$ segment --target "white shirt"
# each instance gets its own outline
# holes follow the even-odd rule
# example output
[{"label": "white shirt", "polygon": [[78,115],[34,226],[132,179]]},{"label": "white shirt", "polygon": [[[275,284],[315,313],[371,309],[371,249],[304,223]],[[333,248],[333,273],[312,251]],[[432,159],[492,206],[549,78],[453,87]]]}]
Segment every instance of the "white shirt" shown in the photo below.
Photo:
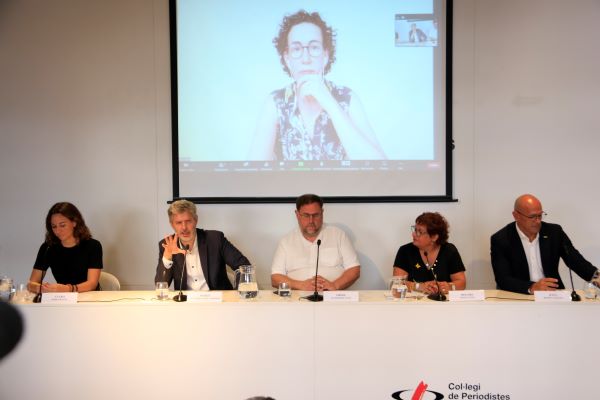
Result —
[{"label": "white shirt", "polygon": [[[185,258],[187,277],[187,286],[188,290],[210,290],[204,277],[197,244],[196,238],[193,242],[193,246],[185,253]],[[174,261],[166,259],[163,255],[163,264],[166,269],[170,269]]]},{"label": "white shirt", "polygon": [[541,261],[541,256],[539,242],[539,232],[536,236],[533,241],[530,242],[528,237],[521,231],[517,224],[516,225],[517,231],[521,240],[524,249],[528,264],[529,270],[530,279],[532,282],[536,282],[545,277]]},{"label": "white shirt", "polygon": [[286,275],[295,280],[305,280],[315,276],[317,257],[317,240],[321,240],[319,252],[319,274],[329,281],[333,281],[341,276],[346,269],[360,265],[358,257],[350,241],[345,232],[338,228],[324,224],[317,238],[312,242],[304,238],[299,228],[294,229],[280,240],[274,256],[271,270],[272,274],[279,274]]}]

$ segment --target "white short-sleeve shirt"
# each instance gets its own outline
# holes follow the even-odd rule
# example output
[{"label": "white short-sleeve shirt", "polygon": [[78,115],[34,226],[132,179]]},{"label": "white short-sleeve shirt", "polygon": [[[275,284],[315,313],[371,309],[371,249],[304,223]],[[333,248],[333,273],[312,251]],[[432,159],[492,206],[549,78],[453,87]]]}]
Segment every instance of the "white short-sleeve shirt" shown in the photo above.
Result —
[{"label": "white short-sleeve shirt", "polygon": [[285,275],[295,280],[305,280],[315,276],[317,256],[317,240],[321,240],[319,252],[319,268],[318,273],[326,279],[332,281],[340,277],[346,269],[360,265],[358,257],[349,239],[342,229],[324,224],[317,238],[312,242],[304,238],[299,228],[295,229],[280,240],[274,256],[271,270],[272,274],[280,274]]}]

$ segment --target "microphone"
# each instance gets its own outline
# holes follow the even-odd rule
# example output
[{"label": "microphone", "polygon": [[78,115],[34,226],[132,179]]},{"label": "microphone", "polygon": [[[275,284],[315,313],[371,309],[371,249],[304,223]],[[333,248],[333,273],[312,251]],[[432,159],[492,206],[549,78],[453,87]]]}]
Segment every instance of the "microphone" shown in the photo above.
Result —
[{"label": "microphone", "polygon": [[[182,285],[184,273],[186,270],[186,254],[183,254],[184,260],[181,277],[180,282],[180,289],[179,294],[173,297],[174,302],[183,302],[187,301],[187,295],[183,294],[182,289]],[[183,245],[181,241],[179,241],[180,247],[187,252],[189,249],[189,245],[184,244]]]},{"label": "microphone", "polygon": [[[581,301],[581,298],[579,294],[577,294],[574,288],[572,272],[571,268],[567,265],[567,267],[569,271],[570,280],[572,289],[571,296],[571,301],[577,302]],[[563,244],[563,248],[565,252],[565,258],[569,257],[570,252],[568,247],[566,243],[564,241]]]},{"label": "microphone", "polygon": [[440,301],[446,301],[446,296],[442,293],[436,274],[434,270],[434,266],[429,264],[428,255],[427,251],[424,251],[424,255],[426,259],[426,265],[427,269],[431,271],[432,275],[437,286],[438,290],[437,294],[431,293],[433,294],[428,295],[429,300]]},{"label": "microphone", "polygon": [[317,239],[317,257],[316,262],[315,283],[315,289],[313,294],[308,296],[302,297],[305,299],[314,302],[318,302],[323,301],[323,296],[318,294],[317,285],[318,268],[319,262],[319,252],[321,243],[321,239]]}]

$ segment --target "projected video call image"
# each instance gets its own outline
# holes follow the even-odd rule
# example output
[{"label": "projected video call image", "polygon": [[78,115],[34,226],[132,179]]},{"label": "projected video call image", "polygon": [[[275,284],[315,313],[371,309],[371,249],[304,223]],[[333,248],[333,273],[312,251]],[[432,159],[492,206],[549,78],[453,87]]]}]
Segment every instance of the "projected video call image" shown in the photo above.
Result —
[{"label": "projected video call image", "polygon": [[177,146],[180,182],[191,187],[205,181],[208,172],[232,175],[247,172],[246,178],[252,179],[254,173],[313,172],[316,176],[325,171],[443,170],[445,144],[443,59],[435,31],[437,27],[436,0],[385,1],[374,4],[360,3],[349,5],[342,1],[319,2],[286,0],[253,4],[239,0],[216,2],[177,0]]},{"label": "projected video call image", "polygon": [[290,84],[271,93],[271,101],[267,101],[261,114],[249,158],[255,160],[344,160],[348,159],[363,160],[376,160],[386,158],[371,127],[364,109],[358,97],[350,88],[337,85],[325,77],[336,61],[336,43],[334,29],[327,25],[318,12],[309,13],[301,10],[283,18],[278,35],[273,41],[279,55],[282,67],[292,80]]},{"label": "projected video call image", "polygon": [[396,15],[395,34],[395,42],[396,46],[437,46],[438,42],[438,21],[430,14],[412,14],[410,15]]}]

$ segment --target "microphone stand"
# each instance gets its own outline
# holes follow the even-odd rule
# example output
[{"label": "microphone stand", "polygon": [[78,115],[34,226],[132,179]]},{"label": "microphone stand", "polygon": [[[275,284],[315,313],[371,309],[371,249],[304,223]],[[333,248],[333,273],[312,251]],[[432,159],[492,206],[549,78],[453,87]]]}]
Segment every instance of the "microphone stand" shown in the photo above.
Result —
[{"label": "microphone stand", "polygon": [[[569,271],[570,280],[572,289],[571,296],[571,301],[577,302],[581,301],[581,298],[579,294],[577,294],[574,288],[572,272],[571,268],[567,265],[567,267]],[[563,243],[563,248],[565,252],[565,257],[569,257],[569,251],[568,247],[566,243]]]},{"label": "microphone stand", "polygon": [[46,271],[43,271],[42,278],[38,289],[38,293],[35,296],[33,300],[33,303],[41,303],[42,295],[41,286],[42,288],[43,281]]},{"label": "microphone stand", "polygon": [[426,266],[431,272],[438,289],[438,291],[439,292],[428,295],[428,299],[436,301],[447,301],[446,296],[442,293],[433,265],[429,265],[428,255],[427,251],[423,251],[426,258]]},{"label": "microphone stand", "polygon": [[319,251],[321,243],[321,239],[317,240],[317,257],[316,264],[315,281],[314,285],[315,289],[313,294],[308,296],[302,297],[305,299],[314,302],[318,302],[323,301],[323,296],[319,294],[318,295],[317,286],[318,267],[319,263]]},{"label": "microphone stand", "polygon": [[[42,289],[41,289],[43,282],[43,280],[47,271],[47,269],[42,272],[42,276],[38,290],[38,292],[34,298],[32,303],[41,303],[42,295]],[[46,258],[50,245],[47,244],[44,254],[44,258],[46,261]]]},{"label": "microphone stand", "polygon": [[571,296],[571,300],[576,302],[581,301],[581,298],[579,294],[578,295],[574,289],[573,281],[572,272],[570,268],[568,268],[569,270],[570,278],[572,289]]},{"label": "microphone stand", "polygon": [[179,294],[178,294],[172,298],[176,302],[186,302],[187,300],[187,295],[183,294],[182,289],[182,285],[184,273],[186,270],[187,259],[186,258],[187,252],[189,248],[189,245],[183,245],[180,240],[180,245],[182,249],[184,249],[186,253],[183,254],[184,260],[180,282],[180,289]]}]

